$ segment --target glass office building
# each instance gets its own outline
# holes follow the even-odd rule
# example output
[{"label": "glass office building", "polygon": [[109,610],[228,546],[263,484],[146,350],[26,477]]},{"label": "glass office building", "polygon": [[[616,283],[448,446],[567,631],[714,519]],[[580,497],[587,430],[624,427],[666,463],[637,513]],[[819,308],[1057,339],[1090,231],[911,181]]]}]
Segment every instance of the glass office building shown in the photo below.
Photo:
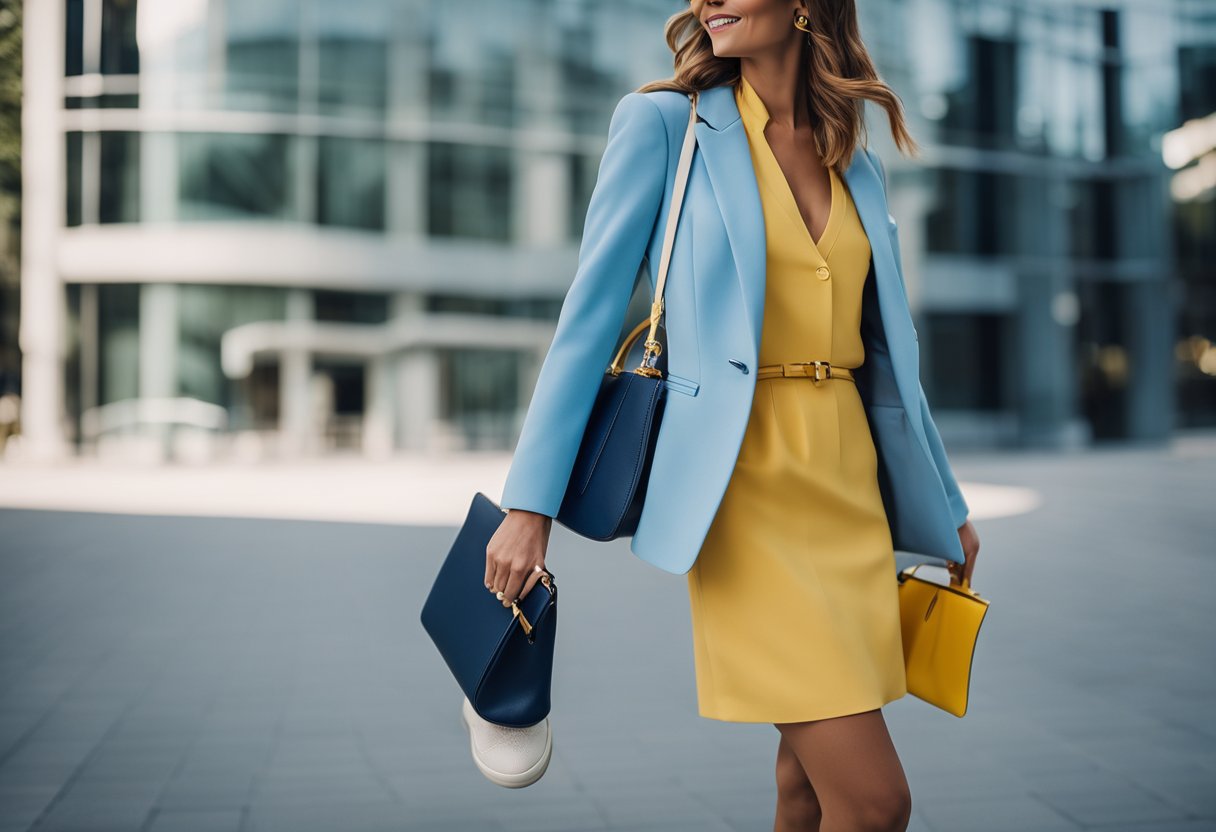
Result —
[{"label": "glass office building", "polygon": [[[983,2],[979,0],[916,0],[888,4],[873,20],[871,44],[908,108],[926,156],[910,164],[886,149],[909,282],[919,318],[925,387],[944,434],[985,443],[1055,447],[1109,439],[1155,439],[1167,436],[1177,421],[1176,377],[1196,373],[1196,362],[1175,360],[1178,339],[1195,334],[1214,335],[1210,296],[1206,318],[1180,327],[1179,314],[1187,294],[1172,238],[1179,208],[1169,186],[1173,175],[1163,162],[1162,137],[1188,117],[1216,112],[1211,83],[1201,90],[1199,66],[1211,82],[1215,36],[1212,4],[1152,2]],[[1216,422],[1216,380],[1210,372],[1195,379],[1206,392],[1208,424]],[[1210,182],[1194,218],[1213,232]]]},{"label": "glass office building", "polygon": [[[23,273],[24,429],[34,452],[47,456],[153,441],[158,453],[200,447],[271,454],[512,447],[576,260],[580,234],[613,106],[625,91],[671,72],[662,23],[685,4],[671,0],[505,0],[493,8],[411,0],[60,0],[26,5],[25,235]],[[875,0],[862,4],[863,31],[884,76],[902,96],[924,156],[903,161],[890,143],[883,114],[871,108],[871,136],[887,162],[929,397],[947,442],[1060,446],[1105,438],[1161,438],[1173,427],[1183,271],[1175,258],[1179,210],[1211,229],[1210,189],[1181,208],[1162,158],[1162,136],[1188,116],[1212,113],[1213,33],[1204,4]],[[1212,408],[1212,375],[1196,370],[1193,402]],[[1186,334],[1216,338],[1210,310],[1186,321]],[[639,291],[629,321],[644,317],[649,302]]]}]

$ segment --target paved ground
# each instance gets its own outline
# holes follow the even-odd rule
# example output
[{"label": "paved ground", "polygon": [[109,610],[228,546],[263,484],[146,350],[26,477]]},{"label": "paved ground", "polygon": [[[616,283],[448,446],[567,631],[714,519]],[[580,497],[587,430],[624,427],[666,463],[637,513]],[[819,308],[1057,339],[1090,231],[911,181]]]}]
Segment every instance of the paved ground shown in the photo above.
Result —
[{"label": "paved ground", "polygon": [[[161,466],[101,459],[73,459],[59,464],[0,463],[0,507],[163,516],[205,516],[317,520],[404,525],[460,525],[466,513],[471,493],[479,489],[493,497],[501,495],[512,457],[510,453],[487,451],[463,454],[404,453],[377,460],[351,456],[251,464],[223,462]],[[964,480],[962,484],[975,521],[1021,513],[1036,508],[1039,498],[1034,489]]]},{"label": "paved ground", "polygon": [[[554,689],[555,758],[543,781],[511,792],[485,782],[469,758],[455,684],[418,622],[418,612],[453,531],[451,527],[101,514],[0,510],[0,832],[39,830],[374,832],[378,830],[770,830],[775,793],[771,769],[778,735],[771,725],[732,725],[697,716],[685,584],[631,556],[625,541],[593,545],[557,528],[548,561],[564,592]],[[913,830],[1173,832],[1216,830],[1216,603],[1216,438],[1200,436],[1166,449],[951,457],[961,480],[1035,488],[1043,501],[1034,511],[978,521],[983,547],[974,587],[992,601],[975,662],[971,712],[957,720],[909,696],[884,708],[913,789]],[[628,594],[640,600],[623,616],[618,599]]]}]

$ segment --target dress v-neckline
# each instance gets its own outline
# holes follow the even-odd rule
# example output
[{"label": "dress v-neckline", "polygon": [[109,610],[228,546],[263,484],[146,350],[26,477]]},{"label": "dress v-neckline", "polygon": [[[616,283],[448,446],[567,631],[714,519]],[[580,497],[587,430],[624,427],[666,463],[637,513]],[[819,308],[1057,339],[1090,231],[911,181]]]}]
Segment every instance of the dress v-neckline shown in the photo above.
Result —
[{"label": "dress v-neckline", "polygon": [[807,238],[821,258],[826,258],[827,253],[821,249],[822,245],[829,240],[829,235],[833,230],[838,212],[837,208],[840,200],[838,177],[832,168],[828,168],[830,184],[830,202],[828,216],[819,240],[815,240],[810,228],[802,214],[791,186],[774,152],[762,132],[762,136],[769,160],[778,174],[783,186],[782,191],[783,203],[793,219],[804,229]]},{"label": "dress v-neckline", "polygon": [[[834,169],[828,168],[830,184],[830,202],[827,220],[817,242],[800,210],[797,200],[787,177],[765,135],[765,129],[770,119],[767,109],[746,78],[740,76],[737,92],[743,108],[748,111],[749,121],[753,126],[763,147],[766,157],[783,185],[779,190],[779,198],[790,217],[803,229],[805,236],[820,259],[825,260],[831,248],[831,235],[834,231],[841,208],[843,187]],[[828,252],[822,251],[821,246],[828,242]]]}]

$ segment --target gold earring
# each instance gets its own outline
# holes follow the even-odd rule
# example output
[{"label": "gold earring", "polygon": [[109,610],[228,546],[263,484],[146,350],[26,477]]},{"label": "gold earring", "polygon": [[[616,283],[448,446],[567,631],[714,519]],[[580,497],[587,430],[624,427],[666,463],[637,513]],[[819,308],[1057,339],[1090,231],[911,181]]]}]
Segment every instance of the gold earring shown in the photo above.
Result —
[{"label": "gold earring", "polygon": [[811,45],[809,18],[805,14],[799,13],[795,17],[794,24],[795,28],[808,33],[806,40],[808,46]]}]

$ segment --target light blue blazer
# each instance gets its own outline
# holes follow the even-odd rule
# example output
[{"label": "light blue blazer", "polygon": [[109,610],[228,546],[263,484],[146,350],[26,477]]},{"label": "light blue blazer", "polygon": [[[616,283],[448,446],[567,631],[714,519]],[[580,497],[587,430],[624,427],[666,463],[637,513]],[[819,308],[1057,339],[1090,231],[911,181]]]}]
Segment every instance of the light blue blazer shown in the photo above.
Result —
[{"label": "light blue blazer", "polygon": [[[697,145],[665,285],[665,320],[668,393],[642,512],[630,548],[638,557],[672,574],[684,574],[693,566],[733,471],[751,410],[765,301],[766,245],[764,218],[748,141],[730,84],[702,90],[698,104]],[[557,516],[588,418],[605,372],[619,346],[625,314],[643,264],[653,294],[678,159],[689,116],[689,97],[673,91],[626,94],[617,104],[586,217],[577,270],[560,312],[554,337],[543,362],[504,487],[500,505]],[[950,466],[920,383],[918,343],[904,285],[895,221],[888,210],[884,170],[874,152],[859,147],[844,175],[871,245],[872,265],[863,304],[862,331],[866,359],[854,373],[879,458],[879,482],[896,549],[962,563],[965,559],[957,533],[969,511]]]}]

